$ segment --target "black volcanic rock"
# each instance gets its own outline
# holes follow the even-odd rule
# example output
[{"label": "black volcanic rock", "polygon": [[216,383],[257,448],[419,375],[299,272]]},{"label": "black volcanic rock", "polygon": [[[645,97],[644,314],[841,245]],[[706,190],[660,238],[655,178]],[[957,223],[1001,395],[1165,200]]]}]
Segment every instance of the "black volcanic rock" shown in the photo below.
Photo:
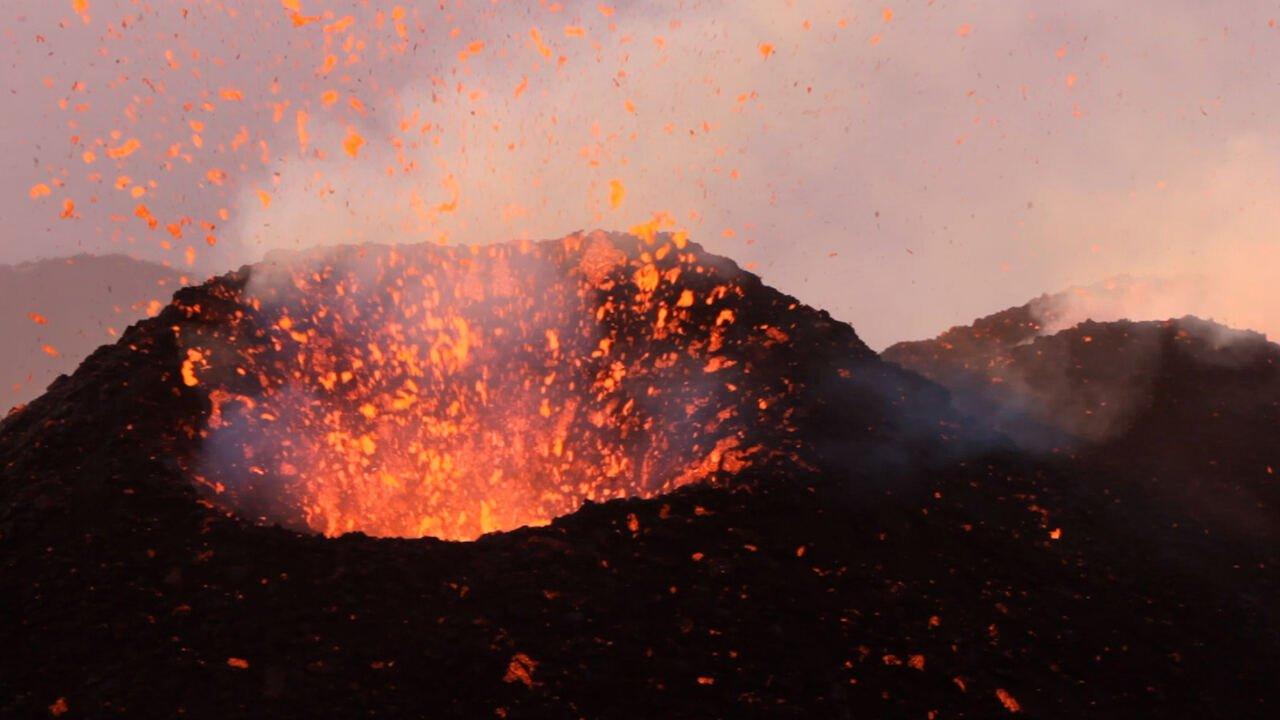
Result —
[{"label": "black volcanic rock", "polygon": [[[260,270],[253,267],[181,293],[159,317],[142,322],[0,426],[0,660],[0,714],[16,717],[530,717],[1005,717],[1263,717],[1277,700],[1272,679],[1280,668],[1274,544],[1205,535],[1173,507],[1150,508],[1125,490],[1123,463],[1102,470],[1067,457],[1045,459],[1018,453],[956,423],[938,386],[875,358],[848,327],[775,292],[727,262],[692,248],[702,262],[739,287],[738,317],[785,327],[794,340],[787,352],[758,359],[740,382],[769,383],[784,375],[795,383],[793,452],[653,498],[593,503],[546,526],[486,536],[473,543],[371,538],[357,533],[332,539],[239,521],[201,500],[185,470],[209,406],[206,387],[182,382],[183,338],[225,324],[233,289]],[[744,430],[772,443],[774,429],[747,424]]]}]

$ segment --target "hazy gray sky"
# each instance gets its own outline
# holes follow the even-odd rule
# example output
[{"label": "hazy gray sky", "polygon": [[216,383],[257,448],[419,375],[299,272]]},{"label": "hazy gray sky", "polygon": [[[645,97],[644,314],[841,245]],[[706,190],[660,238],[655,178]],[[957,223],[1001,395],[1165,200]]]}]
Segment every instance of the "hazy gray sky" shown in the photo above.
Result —
[{"label": "hazy gray sky", "polygon": [[0,263],[86,251],[127,253],[203,273],[221,272],[277,247],[358,240],[475,242],[558,235],[582,228],[625,229],[663,213],[695,239],[760,273],[767,282],[850,322],[873,347],[924,336],[1047,291],[1119,274],[1203,274],[1206,282],[1188,309],[1280,335],[1280,133],[1280,6],[1253,0],[769,2],[506,2],[9,0],[3,21],[4,124],[0,134]]}]

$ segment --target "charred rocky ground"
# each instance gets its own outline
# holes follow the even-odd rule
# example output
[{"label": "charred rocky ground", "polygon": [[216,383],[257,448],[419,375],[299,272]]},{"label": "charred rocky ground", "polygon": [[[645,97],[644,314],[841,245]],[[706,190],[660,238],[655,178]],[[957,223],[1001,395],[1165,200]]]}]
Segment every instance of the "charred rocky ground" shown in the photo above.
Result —
[{"label": "charred rocky ground", "polygon": [[[1266,717],[1274,712],[1280,655],[1275,546],[1264,532],[1225,532],[1182,503],[1152,502],[1133,476],[1149,470],[1127,455],[1106,464],[1076,452],[1043,453],[1021,449],[949,409],[941,387],[875,357],[850,328],[777,293],[723,259],[704,259],[741,288],[737,316],[786,329],[790,352],[757,358],[739,384],[789,379],[793,407],[785,433],[747,416],[739,432],[788,449],[741,469],[652,498],[593,503],[546,526],[490,535],[471,543],[373,538],[357,533],[329,538],[241,521],[198,494],[186,469],[201,440],[192,430],[211,409],[207,388],[182,380],[187,338],[224,322],[216,308],[255,267],[180,293],[158,317],[138,324],[0,426],[0,643],[0,714],[16,717],[737,717],[1135,717]],[[1275,428],[1225,415],[1235,431],[1165,438],[1168,444],[1233,442],[1221,451],[1270,452]],[[1186,424],[1164,424],[1150,433],[1188,433]],[[1161,477],[1164,484],[1196,477],[1191,472]]]}]

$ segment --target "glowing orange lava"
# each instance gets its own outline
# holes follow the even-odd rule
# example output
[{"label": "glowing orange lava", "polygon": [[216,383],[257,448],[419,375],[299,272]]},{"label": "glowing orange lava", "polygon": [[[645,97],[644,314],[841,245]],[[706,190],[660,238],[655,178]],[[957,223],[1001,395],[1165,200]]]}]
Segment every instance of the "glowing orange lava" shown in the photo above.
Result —
[{"label": "glowing orange lava", "polygon": [[790,410],[779,399],[792,390],[784,372],[750,374],[758,362],[784,363],[787,330],[752,320],[786,313],[796,306],[751,308],[741,284],[759,280],[673,236],[649,234],[644,238],[596,233],[556,241],[472,247],[406,246],[341,247],[270,258],[264,264],[214,282],[213,293],[224,307],[188,308],[189,314],[211,320],[201,332],[186,332],[182,381],[208,391],[210,409],[196,474],[216,503],[243,516],[333,535],[359,530],[372,535],[469,539],[482,533],[547,522],[592,500],[651,495],[703,479],[724,479],[785,444]]}]

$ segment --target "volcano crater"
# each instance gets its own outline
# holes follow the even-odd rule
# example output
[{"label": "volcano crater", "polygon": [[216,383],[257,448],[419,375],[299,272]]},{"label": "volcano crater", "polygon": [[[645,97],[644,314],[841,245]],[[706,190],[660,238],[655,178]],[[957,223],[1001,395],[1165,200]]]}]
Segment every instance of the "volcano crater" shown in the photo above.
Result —
[{"label": "volcano crater", "polygon": [[[485,533],[545,523],[590,501],[650,496],[700,481],[731,485],[736,473],[756,462],[789,458],[803,462],[795,431],[823,378],[814,377],[813,352],[843,356],[825,371],[837,381],[853,377],[852,363],[875,357],[851,332],[822,333],[836,324],[675,234],[621,235],[596,231],[554,241],[475,246],[346,246],[279,254],[174,297],[183,391],[198,394],[205,406],[193,425],[183,467],[209,502],[244,519],[332,536],[359,531],[370,535],[467,540]],[[797,332],[811,346],[797,353]]]}]

